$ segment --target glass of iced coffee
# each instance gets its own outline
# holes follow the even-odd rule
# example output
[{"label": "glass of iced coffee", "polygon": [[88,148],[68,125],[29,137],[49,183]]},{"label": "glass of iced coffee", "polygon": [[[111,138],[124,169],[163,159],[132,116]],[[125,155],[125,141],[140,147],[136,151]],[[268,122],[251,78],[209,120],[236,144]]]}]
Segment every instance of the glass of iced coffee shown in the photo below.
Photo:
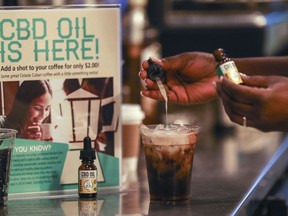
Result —
[{"label": "glass of iced coffee", "polygon": [[9,176],[10,170],[10,165],[11,157],[13,149],[17,131],[12,129],[8,129],[0,128],[0,206],[4,206],[7,205],[8,195]]},{"label": "glass of iced coffee", "polygon": [[146,163],[148,178],[150,197],[151,200],[169,200],[173,201],[180,200],[186,200],[190,198],[190,190],[194,153],[196,142],[196,138],[200,128],[197,126],[174,124],[169,125],[147,125],[149,126],[141,125],[140,127],[140,131],[145,153]]}]

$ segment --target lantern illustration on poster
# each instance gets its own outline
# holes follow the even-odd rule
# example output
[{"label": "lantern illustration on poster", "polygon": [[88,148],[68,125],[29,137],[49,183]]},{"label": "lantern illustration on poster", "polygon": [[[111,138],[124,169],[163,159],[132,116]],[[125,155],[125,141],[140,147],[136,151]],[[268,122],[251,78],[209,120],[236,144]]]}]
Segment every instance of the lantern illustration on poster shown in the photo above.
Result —
[{"label": "lantern illustration on poster", "polygon": [[68,104],[66,103],[65,113],[67,121],[72,121],[66,125],[71,128],[65,128],[69,131],[69,143],[82,143],[83,137],[88,136],[94,141],[97,137],[98,131],[99,115],[100,117],[101,100],[98,96],[87,91],[81,88],[66,96],[66,101],[68,101]]}]

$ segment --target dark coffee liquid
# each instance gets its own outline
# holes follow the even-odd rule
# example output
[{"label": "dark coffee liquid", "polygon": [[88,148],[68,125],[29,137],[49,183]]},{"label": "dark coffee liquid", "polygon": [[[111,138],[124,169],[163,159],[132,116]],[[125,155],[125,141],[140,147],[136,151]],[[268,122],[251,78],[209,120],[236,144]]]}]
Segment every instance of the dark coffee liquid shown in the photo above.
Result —
[{"label": "dark coffee liquid", "polygon": [[7,184],[9,181],[9,175],[7,175],[9,172],[9,167],[11,153],[11,149],[7,149],[9,148],[0,150],[0,204],[3,203],[4,203],[4,197],[7,197]]},{"label": "dark coffee liquid", "polygon": [[152,200],[184,200],[190,198],[190,193],[191,175],[193,164],[193,160],[194,150],[195,144],[175,145],[150,145],[144,144],[144,147],[146,159],[147,172],[148,174],[150,195]]}]

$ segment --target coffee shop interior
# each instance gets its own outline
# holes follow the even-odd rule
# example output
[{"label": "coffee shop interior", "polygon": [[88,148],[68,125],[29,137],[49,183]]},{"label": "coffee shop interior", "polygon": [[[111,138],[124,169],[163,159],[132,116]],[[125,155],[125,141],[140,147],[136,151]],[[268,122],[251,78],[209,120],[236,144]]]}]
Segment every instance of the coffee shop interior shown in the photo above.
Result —
[{"label": "coffee shop interior", "polygon": [[[184,105],[168,103],[168,122],[179,120],[184,123],[198,125],[200,130],[197,136],[195,151],[191,184],[191,199],[181,202],[159,202],[150,200],[145,158],[138,131],[132,136],[139,137],[138,143],[139,147],[136,158],[136,167],[129,170],[122,179],[121,188],[118,192],[107,192],[99,190],[95,212],[88,215],[245,215],[288,215],[288,185],[287,171],[288,157],[288,141],[282,132],[265,132],[233,123],[226,114],[220,100],[215,100],[204,104],[194,105]],[[141,96],[140,91],[145,87],[138,75],[141,68],[141,62],[151,57],[163,58],[185,52],[198,51],[211,53],[218,48],[224,48],[230,58],[265,56],[283,56],[288,55],[288,0],[282,0],[124,0],[118,1],[100,0],[2,0],[2,5],[8,7],[12,6],[53,5],[57,6],[73,4],[104,4],[119,3],[121,8],[122,48],[122,104],[138,104],[144,114],[143,124],[165,124],[165,103]],[[80,210],[79,197],[74,195],[35,198],[11,197],[7,207],[0,209],[0,215],[32,215],[83,215]]]}]

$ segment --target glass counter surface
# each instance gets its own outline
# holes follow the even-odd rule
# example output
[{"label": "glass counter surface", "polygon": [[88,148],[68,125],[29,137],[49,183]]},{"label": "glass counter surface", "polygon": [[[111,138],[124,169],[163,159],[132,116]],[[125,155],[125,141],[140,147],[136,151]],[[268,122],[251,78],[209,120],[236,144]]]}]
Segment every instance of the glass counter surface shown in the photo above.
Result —
[{"label": "glass counter surface", "polygon": [[[198,139],[194,160],[191,190],[191,200],[180,202],[172,202],[150,201],[145,162],[143,151],[140,152],[137,177],[137,181],[123,183],[121,190],[115,191],[106,191],[100,188],[97,200],[79,199],[78,195],[75,191],[70,194],[50,196],[31,195],[17,196],[9,196],[8,206],[4,207],[0,207],[0,215],[3,216],[29,216],[39,215],[52,216],[70,216],[121,215],[163,215],[167,216],[172,215],[191,215],[195,216],[200,215],[233,215],[236,208],[242,208],[241,205],[246,198],[249,191],[265,167],[277,152],[282,142],[282,134],[276,133],[262,133],[254,130],[239,128],[234,134],[217,139],[200,133]],[[246,215],[246,210],[242,209],[239,214]]]}]

